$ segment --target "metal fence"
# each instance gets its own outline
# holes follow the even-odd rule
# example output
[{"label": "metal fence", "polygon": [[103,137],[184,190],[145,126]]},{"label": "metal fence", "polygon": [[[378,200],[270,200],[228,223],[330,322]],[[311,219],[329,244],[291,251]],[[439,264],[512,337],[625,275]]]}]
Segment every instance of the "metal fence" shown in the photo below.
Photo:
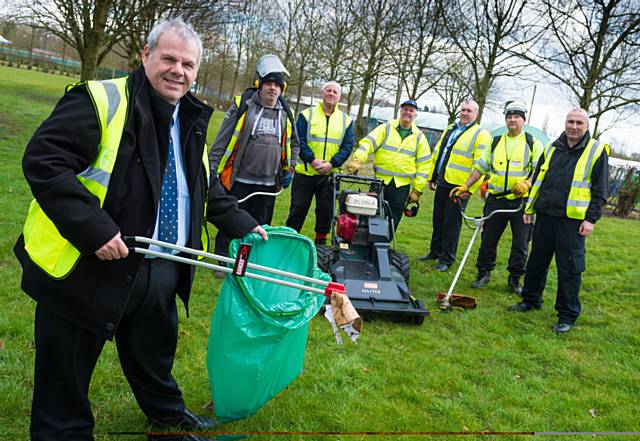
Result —
[{"label": "metal fence", "polygon": [[[38,50],[31,51],[5,47],[0,47],[0,59],[13,65],[20,66],[26,65],[46,72],[58,72],[72,76],[80,76],[81,64],[79,61],[58,56]],[[128,75],[125,71],[113,68],[98,67],[96,73],[96,79],[107,79]]]}]

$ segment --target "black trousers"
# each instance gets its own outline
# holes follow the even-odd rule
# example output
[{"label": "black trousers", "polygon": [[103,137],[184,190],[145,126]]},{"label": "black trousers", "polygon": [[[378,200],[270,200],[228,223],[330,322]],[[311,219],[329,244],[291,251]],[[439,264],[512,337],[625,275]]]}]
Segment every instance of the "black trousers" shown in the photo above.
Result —
[{"label": "black trousers", "polygon": [[384,185],[384,199],[389,205],[394,224],[395,231],[397,229],[402,218],[410,190],[410,185],[406,185],[397,187],[394,180],[392,179],[389,184]]},{"label": "black trousers", "polygon": [[452,187],[438,185],[435,191],[432,223],[433,229],[430,247],[430,255],[438,258],[439,262],[448,265],[452,265],[456,258],[457,251],[462,222],[462,217],[460,212],[461,206],[463,210],[466,208],[467,200],[458,199],[459,203],[453,201],[449,196]]},{"label": "black trousers", "polygon": [[523,301],[530,304],[541,305],[549,267],[554,253],[558,275],[558,281],[555,308],[560,322],[574,323],[580,314],[581,310],[579,295],[582,274],[585,270],[585,237],[578,233],[581,221],[565,218],[552,217],[539,213],[533,231],[533,237],[531,254],[527,263],[522,294]]},{"label": "black trousers", "polygon": [[[252,197],[246,201],[239,204],[239,208],[243,209],[253,216],[260,225],[271,224],[274,211],[276,197],[272,196],[263,196],[262,195]],[[270,186],[251,184],[247,184],[236,181],[227,193],[234,196],[239,200],[254,192],[259,192],[276,193],[276,185]],[[215,253],[220,255],[227,256],[230,239],[219,230],[215,239]]]},{"label": "black trousers", "polygon": [[[481,243],[476,265],[480,273],[492,271],[496,265],[497,247],[506,226],[510,225],[512,236],[511,248],[507,268],[510,275],[517,277],[524,275],[528,252],[528,243],[531,237],[532,225],[523,223],[523,210],[514,213],[496,214],[486,221],[483,226]],[[504,198],[496,198],[489,194],[484,209],[485,216],[494,211],[504,209],[516,209],[522,206],[522,199],[508,200]]]},{"label": "black trousers", "polygon": [[309,210],[314,195],[316,200],[315,213],[316,217],[315,230],[316,233],[326,234],[330,232],[331,220],[333,215],[334,207],[333,189],[331,175],[307,175],[299,173],[295,173],[292,185],[290,211],[285,225],[300,232],[303,226]]},{"label": "black trousers", "polygon": [[[185,407],[181,392],[171,373],[177,344],[178,324],[175,296],[181,263],[146,258],[137,276],[130,298],[115,336],[115,341],[122,369],[140,407],[146,416],[153,419],[176,418],[183,414]],[[89,385],[94,368],[105,343],[105,339],[75,326],[38,305],[35,317],[35,373],[31,417],[31,440],[45,441],[62,440],[92,440],[94,421],[88,397]]]}]

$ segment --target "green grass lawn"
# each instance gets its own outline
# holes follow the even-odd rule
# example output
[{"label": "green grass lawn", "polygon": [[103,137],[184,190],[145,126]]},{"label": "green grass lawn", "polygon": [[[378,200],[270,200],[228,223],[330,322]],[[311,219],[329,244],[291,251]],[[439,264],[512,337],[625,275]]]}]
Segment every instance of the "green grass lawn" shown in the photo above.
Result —
[{"label": "green grass lawn", "polygon": [[[508,313],[505,308],[518,300],[507,289],[506,261],[511,237],[507,231],[500,246],[497,268],[488,287],[475,291],[468,287],[474,278],[477,243],[455,292],[477,295],[479,307],[474,312],[442,314],[435,309],[434,295],[447,289],[457,267],[442,275],[415,258],[425,253],[431,234],[432,193],[426,192],[418,217],[401,221],[398,248],[411,256],[411,289],[433,311],[421,327],[377,321],[367,322],[358,344],[335,345],[330,327],[320,316],[311,322],[304,374],[251,418],[219,427],[226,431],[262,431],[345,432],[340,436],[286,436],[281,439],[399,439],[398,435],[378,436],[348,436],[348,432],[505,431],[640,431],[640,222],[605,217],[587,241],[587,266],[582,289],[583,313],[575,330],[564,336],[554,335],[555,266],[551,268],[543,310],[525,314]],[[60,97],[69,78],[0,66],[0,171],[2,190],[0,212],[0,397],[0,440],[26,439],[28,435],[33,359],[33,301],[20,290],[20,271],[11,249],[21,229],[31,195],[21,173],[21,158],[26,142]],[[221,282],[206,271],[198,271],[188,320],[181,311],[180,338],[174,373],[182,387],[188,407],[203,414],[211,395],[205,364],[209,323]],[[95,372],[90,391],[99,439],[144,439],[140,436],[112,436],[109,432],[140,432],[148,427],[122,374],[113,344],[107,344]],[[288,192],[278,199],[273,225],[284,225],[289,205]],[[471,230],[462,229],[459,258],[471,237]],[[211,137],[221,121],[223,112],[213,114]],[[468,211],[479,213],[482,205],[475,199]],[[303,233],[312,236],[312,219],[306,223]],[[269,436],[252,436],[257,439],[277,439]]]}]

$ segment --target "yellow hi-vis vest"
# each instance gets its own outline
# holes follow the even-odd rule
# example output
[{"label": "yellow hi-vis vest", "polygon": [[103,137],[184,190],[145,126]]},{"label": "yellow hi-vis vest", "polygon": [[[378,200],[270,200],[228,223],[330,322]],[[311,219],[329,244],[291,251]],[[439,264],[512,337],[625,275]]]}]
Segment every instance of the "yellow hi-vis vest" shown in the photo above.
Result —
[{"label": "yellow hi-vis vest", "polygon": [[[127,77],[102,81],[87,81],[86,86],[94,106],[101,131],[101,139],[96,158],[86,169],[75,176],[86,187],[88,191],[98,198],[101,208],[105,201],[111,176],[127,119],[128,101]],[[81,254],[77,248],[62,236],[55,225],[42,210],[36,199],[31,202],[23,230],[25,248],[31,260],[51,277],[57,279],[65,278],[74,268]],[[209,168],[207,151],[205,147],[203,154],[203,162],[207,177],[207,186],[209,181]],[[203,225],[203,246],[205,250],[208,242],[205,227],[206,221]],[[77,85],[70,85],[68,90]]]},{"label": "yellow hi-vis vest", "polygon": [[[463,134],[459,136],[455,143],[450,147],[452,150],[450,154],[448,163],[445,165],[444,178],[448,183],[455,185],[460,185],[465,184],[467,179],[472,171],[474,163],[482,156],[484,149],[490,147],[492,140],[490,133],[475,122],[471,127],[467,128]],[[444,138],[447,133],[454,128],[454,125],[450,125],[443,134],[436,145],[433,154],[434,161],[429,180],[432,181]],[[473,193],[481,186],[481,180],[479,180],[469,188],[470,192]]]},{"label": "yellow hi-vis vest", "polygon": [[[238,146],[238,140],[244,128],[246,115],[246,108],[243,113],[239,116],[232,135],[225,151],[219,162],[217,169],[221,184],[229,191],[231,187],[231,178],[233,171],[233,165]],[[293,129],[289,119],[287,116],[286,130],[281,139],[281,169],[286,170],[290,169],[291,159],[291,138]],[[238,110],[241,106],[241,96],[235,96],[234,100]]]},{"label": "yellow hi-vis vest", "polygon": [[393,178],[397,187],[413,184],[413,188],[421,192],[425,187],[430,170],[431,160],[431,151],[426,137],[413,123],[411,128],[412,132],[402,140],[397,130],[400,121],[396,119],[380,125],[359,141],[359,146],[353,157],[365,163],[372,150],[374,154],[373,163],[373,169],[376,178],[383,179],[385,184],[389,184]]},{"label": "yellow hi-vis vest", "polygon": [[[608,144],[603,144],[591,137],[575,166],[572,182],[568,197],[566,214],[568,218],[580,220],[584,220],[591,201],[591,175],[596,161],[605,150],[608,156],[611,150]],[[525,214],[535,214],[534,206],[539,196],[540,188],[549,169],[551,158],[556,149],[552,143],[548,145],[544,155],[544,162],[530,192],[525,209]]]},{"label": "yellow hi-vis vest", "polygon": [[[491,171],[489,175],[488,190],[490,194],[497,194],[507,192],[517,183],[525,180],[533,172],[538,161],[534,158],[533,145],[530,148],[527,144],[525,133],[518,138],[519,143],[512,148],[510,158],[507,158],[507,153],[506,142],[507,134],[502,135],[499,141],[491,153],[490,160],[490,167]],[[517,197],[512,193],[505,195],[505,199],[513,200]],[[538,143],[538,153],[541,153],[541,148]],[[532,144],[538,141],[533,140]]]},{"label": "yellow hi-vis vest", "polygon": [[[336,153],[340,150],[347,128],[351,122],[351,118],[347,114],[336,108],[329,118],[328,123],[321,101],[318,105],[312,108],[305,109],[301,114],[307,121],[307,144],[313,153],[315,158],[321,160],[330,161]],[[296,172],[310,176],[318,174],[313,167],[306,163],[299,162],[296,166]],[[332,173],[338,172],[340,169],[333,167]]]}]

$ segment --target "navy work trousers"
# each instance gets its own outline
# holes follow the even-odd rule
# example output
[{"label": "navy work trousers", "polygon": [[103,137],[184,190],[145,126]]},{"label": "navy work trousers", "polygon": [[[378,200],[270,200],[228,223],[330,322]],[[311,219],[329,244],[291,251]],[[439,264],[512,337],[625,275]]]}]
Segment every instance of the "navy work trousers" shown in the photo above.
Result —
[{"label": "navy work trousers", "polygon": [[534,227],[531,254],[527,263],[522,294],[523,302],[534,305],[541,305],[549,267],[552,258],[555,254],[556,263],[558,274],[558,282],[555,307],[560,322],[574,323],[580,314],[581,308],[579,297],[582,274],[585,270],[585,237],[579,234],[579,228],[582,221],[573,219],[553,217],[539,213]]},{"label": "navy work trousers", "polygon": [[[479,273],[489,273],[496,267],[497,246],[508,223],[510,225],[512,237],[511,248],[507,268],[510,275],[516,277],[524,275],[528,252],[528,244],[531,237],[532,225],[523,223],[523,209],[513,213],[497,213],[487,220],[483,226],[481,243],[476,265]],[[520,208],[522,204],[522,199],[508,200],[504,198],[496,198],[489,194],[484,209],[485,217],[495,210],[510,210]]]}]

